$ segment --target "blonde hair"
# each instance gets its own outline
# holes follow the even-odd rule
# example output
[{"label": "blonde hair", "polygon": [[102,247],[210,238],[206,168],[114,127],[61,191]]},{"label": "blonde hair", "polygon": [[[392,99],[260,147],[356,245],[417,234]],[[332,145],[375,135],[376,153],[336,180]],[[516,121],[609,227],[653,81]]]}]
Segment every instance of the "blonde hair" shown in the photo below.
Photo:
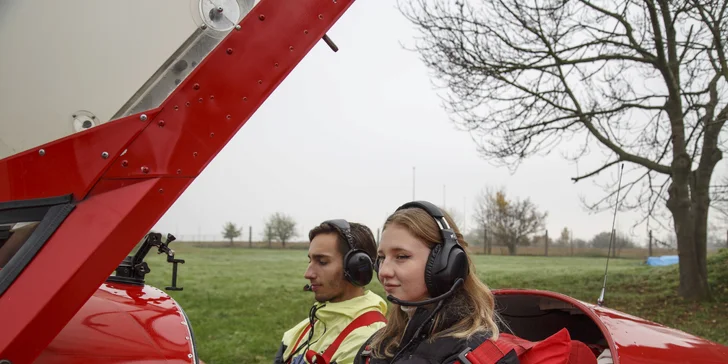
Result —
[{"label": "blonde hair", "polygon": [[[499,329],[496,323],[496,317],[494,296],[488,287],[477,277],[474,264],[468,255],[469,273],[465,279],[463,285],[449,300],[440,312],[436,314],[430,335],[430,340],[449,336],[457,338],[469,338],[476,333],[490,333],[493,339],[498,339]],[[418,239],[424,242],[432,249],[435,244],[442,244],[440,230],[434,219],[424,210],[417,208],[409,208],[397,211],[386,219],[383,230],[392,225],[396,225],[407,230]],[[408,320],[408,315],[397,304],[391,303],[394,307],[388,310],[387,317],[387,325],[375,333],[371,340],[372,356],[379,358],[395,356],[395,350],[401,343]],[[467,249],[467,243],[447,212],[443,211],[447,222],[456,234],[459,243]],[[445,319],[455,314],[459,320],[452,325],[447,327],[441,327]]]}]

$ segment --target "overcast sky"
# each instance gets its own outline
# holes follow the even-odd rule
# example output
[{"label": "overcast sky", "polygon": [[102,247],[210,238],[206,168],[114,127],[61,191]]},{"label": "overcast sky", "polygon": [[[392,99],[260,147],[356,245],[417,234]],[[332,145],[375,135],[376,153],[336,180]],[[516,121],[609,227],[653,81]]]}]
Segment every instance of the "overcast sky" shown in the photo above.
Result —
[{"label": "overcast sky", "polygon": [[[598,199],[602,192],[588,180],[574,184],[569,178],[599,166],[588,161],[576,167],[557,154],[529,159],[513,175],[505,168],[496,168],[478,155],[475,144],[468,133],[457,130],[442,107],[427,70],[415,53],[404,49],[401,44],[411,44],[416,32],[390,1],[356,1],[328,34],[341,49],[335,54],[322,40],[304,59],[155,226],[156,230],[178,234],[178,238],[189,238],[201,234],[207,238],[219,236],[225,221],[245,226],[243,237],[247,240],[248,226],[253,226],[253,240],[260,240],[265,218],[276,211],[291,215],[297,222],[298,240],[305,240],[309,229],[326,219],[343,218],[368,224],[375,233],[390,212],[413,197],[413,170],[416,166],[414,198],[428,200],[466,216],[465,229],[473,228],[472,213],[476,195],[487,186],[504,186],[511,197],[530,198],[540,209],[548,211],[547,228],[555,240],[563,227],[571,228],[575,238],[591,239],[593,235],[611,228],[612,213],[591,214],[583,208],[579,197]],[[638,215],[621,212],[617,217],[617,227],[626,232]],[[646,229],[642,227],[635,232],[646,237]],[[721,175],[726,168],[724,160],[719,167]]]}]

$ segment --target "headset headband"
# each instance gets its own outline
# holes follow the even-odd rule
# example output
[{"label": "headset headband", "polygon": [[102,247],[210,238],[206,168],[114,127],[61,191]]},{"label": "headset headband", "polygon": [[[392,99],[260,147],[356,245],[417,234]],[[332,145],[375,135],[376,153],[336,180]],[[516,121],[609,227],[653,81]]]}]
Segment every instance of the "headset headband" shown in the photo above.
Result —
[{"label": "headset headband", "polygon": [[438,225],[443,243],[450,239],[454,240],[457,245],[460,245],[454,232],[447,222],[443,213],[437,206],[427,201],[413,201],[404,204],[397,209],[397,211],[408,208],[419,208],[425,210],[435,221]]},{"label": "headset headband", "polygon": [[355,250],[354,242],[353,241],[353,237],[351,233],[350,225],[347,220],[341,219],[331,219],[333,220],[328,220],[323,223],[326,223],[332,225],[340,231],[345,237],[345,239],[351,250]]}]

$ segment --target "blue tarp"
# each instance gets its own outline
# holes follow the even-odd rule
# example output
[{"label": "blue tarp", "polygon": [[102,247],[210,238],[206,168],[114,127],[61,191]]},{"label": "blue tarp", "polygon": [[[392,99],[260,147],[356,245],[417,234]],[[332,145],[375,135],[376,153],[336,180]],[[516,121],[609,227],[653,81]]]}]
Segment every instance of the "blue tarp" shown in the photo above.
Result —
[{"label": "blue tarp", "polygon": [[653,257],[648,257],[646,263],[647,265],[654,266],[666,266],[671,265],[678,264],[679,260],[678,256],[676,255],[671,255],[667,256]]}]

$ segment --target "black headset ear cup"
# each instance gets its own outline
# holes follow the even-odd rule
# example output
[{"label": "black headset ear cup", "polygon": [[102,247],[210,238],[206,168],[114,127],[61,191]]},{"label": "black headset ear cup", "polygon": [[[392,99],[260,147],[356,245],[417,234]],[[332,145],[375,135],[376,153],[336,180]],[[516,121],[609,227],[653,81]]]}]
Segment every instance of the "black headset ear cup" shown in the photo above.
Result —
[{"label": "black headset ear cup", "polygon": [[469,272],[469,267],[467,255],[460,245],[448,239],[445,244],[436,244],[431,251],[425,270],[425,282],[429,293],[431,297],[436,297],[445,293],[454,285],[455,281],[459,278],[465,279]]},{"label": "black headset ear cup", "polygon": [[431,250],[425,267],[425,280],[426,286],[431,297],[437,296],[436,292],[439,291],[433,279],[433,267],[437,258],[439,255],[442,248],[442,244],[435,244]]},{"label": "black headset ear cup", "polygon": [[351,250],[344,256],[344,274],[347,280],[348,280],[353,284],[359,286],[364,286],[370,283],[373,277],[373,263],[368,254],[362,250],[356,249],[358,250]]},{"label": "black headset ear cup", "polygon": [[436,297],[448,292],[459,278],[465,279],[469,273],[469,264],[467,254],[458,241],[455,233],[449,226],[442,211],[435,205],[426,201],[414,201],[403,204],[396,211],[409,208],[417,208],[422,209],[435,219],[439,227],[442,243],[435,244],[430,253],[425,269],[425,280],[426,286],[431,297]]}]

